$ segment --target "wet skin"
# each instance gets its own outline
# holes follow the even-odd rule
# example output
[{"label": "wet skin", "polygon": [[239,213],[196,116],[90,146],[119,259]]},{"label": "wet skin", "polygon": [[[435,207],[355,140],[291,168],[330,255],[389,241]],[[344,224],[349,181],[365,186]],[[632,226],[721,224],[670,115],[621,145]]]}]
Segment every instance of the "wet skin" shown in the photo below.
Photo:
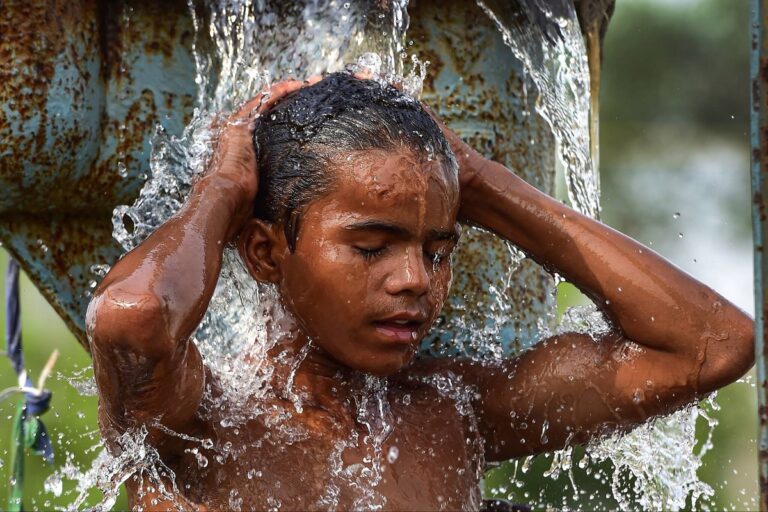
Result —
[{"label": "wet skin", "polygon": [[[583,442],[607,429],[626,429],[656,415],[669,412],[739,378],[753,365],[753,322],[745,313],[641,244],[565,206],[523,182],[500,164],[484,159],[443,126],[461,167],[458,179],[439,163],[408,151],[356,153],[334,162],[335,181],[332,191],[302,211],[296,251],[289,251],[282,228],[247,218],[258,185],[247,117],[257,101],[236,115],[223,132],[207,176],[198,182],[183,210],[117,263],[101,284],[89,308],[88,325],[100,400],[100,426],[114,451],[118,434],[144,424],[165,463],[177,474],[177,503],[188,509],[228,509],[231,489],[237,489],[245,509],[265,509],[279,501],[286,510],[329,507],[322,499],[329,483],[339,486],[336,509],[351,508],[357,493],[349,479],[331,481],[329,466],[337,459],[347,468],[371,454],[361,441],[338,451],[338,441],[363,438],[368,431],[354,418],[365,373],[389,377],[387,396],[395,425],[379,456],[384,476],[376,491],[387,498],[386,509],[477,508],[478,473],[484,461],[503,460]],[[589,294],[605,313],[613,328],[597,340],[587,334],[567,333],[543,341],[526,353],[491,366],[459,359],[413,360],[413,353],[443,304],[451,280],[450,253],[457,239],[457,219],[483,227],[506,239]],[[216,378],[204,367],[196,347],[188,340],[208,305],[221,265],[223,245],[234,238],[253,278],[274,284],[299,326],[269,353],[276,368],[271,386],[278,391],[257,406],[268,411],[238,428],[222,427],[220,413],[210,411],[206,385],[214,397],[220,392]],[[201,468],[190,449],[200,446],[156,427],[158,422],[169,430],[237,447],[237,457]],[[311,337],[312,343],[292,385],[302,398],[303,412],[298,413],[285,393],[290,369],[280,354],[297,354]],[[453,400],[430,381],[437,377],[471,388],[471,415],[460,415]],[[151,493],[139,496],[137,481],[127,482],[134,504],[166,510],[172,504]],[[285,411],[292,413],[277,423],[303,435],[289,442],[276,433],[275,418]],[[290,82],[278,85],[270,101],[303,84]],[[391,446],[398,447],[395,461],[386,460]]]}]

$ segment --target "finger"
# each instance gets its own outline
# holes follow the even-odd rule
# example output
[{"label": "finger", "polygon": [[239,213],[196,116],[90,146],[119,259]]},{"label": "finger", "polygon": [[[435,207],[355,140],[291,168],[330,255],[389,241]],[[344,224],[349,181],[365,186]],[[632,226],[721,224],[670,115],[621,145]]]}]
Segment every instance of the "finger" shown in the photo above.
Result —
[{"label": "finger", "polygon": [[303,86],[303,82],[291,79],[279,82],[268,89],[268,90],[258,94],[241,106],[232,118],[237,119],[249,118],[254,112],[263,111],[276,103],[279,99],[293,91],[297,90]]},{"label": "finger", "polygon": [[221,127],[223,123],[223,118],[221,114],[222,113],[216,113],[212,116],[210,124],[210,128],[213,133],[218,132]]},{"label": "finger", "polygon": [[287,95],[300,89],[305,86],[304,82],[296,80],[286,80],[276,84],[269,89],[268,93],[257,106],[255,110],[259,112],[263,112],[273,106],[281,99]]},{"label": "finger", "polygon": [[241,119],[247,119],[251,116],[253,112],[257,110],[264,101],[265,93],[259,93],[240,107],[235,113],[232,117],[233,120]]},{"label": "finger", "polygon": [[395,81],[390,82],[390,86],[391,85],[395,88],[401,92],[403,92],[404,88],[404,82],[402,79],[398,79]]},{"label": "finger", "polygon": [[367,80],[371,79],[374,77],[373,73],[370,69],[366,68],[365,69],[358,71],[353,74],[354,77],[358,79]]}]

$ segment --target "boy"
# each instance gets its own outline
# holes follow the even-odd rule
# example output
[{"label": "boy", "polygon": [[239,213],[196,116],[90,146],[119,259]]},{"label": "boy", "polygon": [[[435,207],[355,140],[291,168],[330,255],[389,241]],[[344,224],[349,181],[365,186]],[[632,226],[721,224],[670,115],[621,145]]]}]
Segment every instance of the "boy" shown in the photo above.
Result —
[{"label": "boy", "polygon": [[[256,98],[231,119],[222,132],[207,173],[196,185],[183,209],[114,266],[97,290],[88,312],[88,327],[100,400],[100,427],[114,451],[119,434],[146,426],[150,441],[174,476],[164,492],[131,478],[127,483],[134,508],[153,509],[391,509],[402,510],[477,509],[482,505],[478,487],[484,464],[582,443],[606,429],[626,429],[656,415],[668,413],[741,377],[753,364],[753,322],[746,314],[639,243],[571,209],[531,187],[498,163],[486,160],[397,89],[342,73],[308,84],[288,80],[273,87],[267,101]],[[480,226],[513,243],[541,264],[579,286],[604,312],[613,328],[601,337],[571,332],[544,340],[523,355],[490,365],[457,358],[412,360],[416,349],[440,311],[451,281],[450,255],[459,238],[459,221]],[[272,285],[294,323],[268,352],[269,389],[243,406],[254,412],[241,422],[225,421],[231,411],[212,406],[224,391],[189,338],[206,309],[217,280],[225,243],[234,241],[252,278]],[[250,124],[249,112],[262,114]]]}]

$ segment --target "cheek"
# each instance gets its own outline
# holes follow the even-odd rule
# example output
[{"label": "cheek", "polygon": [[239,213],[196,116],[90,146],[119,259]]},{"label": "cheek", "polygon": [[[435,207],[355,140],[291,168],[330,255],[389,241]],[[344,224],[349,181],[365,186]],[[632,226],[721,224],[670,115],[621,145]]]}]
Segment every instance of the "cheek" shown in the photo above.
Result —
[{"label": "cheek", "polygon": [[290,256],[284,260],[281,293],[286,303],[309,334],[320,335],[330,323],[338,331],[340,318],[350,318],[351,313],[359,309],[366,296],[365,289],[367,278],[361,271],[360,266],[348,252],[343,249],[326,244],[302,251]]}]

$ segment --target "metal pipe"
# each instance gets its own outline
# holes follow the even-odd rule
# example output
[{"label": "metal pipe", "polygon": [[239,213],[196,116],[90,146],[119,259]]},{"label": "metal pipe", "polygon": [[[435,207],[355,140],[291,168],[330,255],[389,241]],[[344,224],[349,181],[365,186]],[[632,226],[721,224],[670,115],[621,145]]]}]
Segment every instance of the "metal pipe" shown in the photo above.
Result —
[{"label": "metal pipe", "polygon": [[768,0],[752,0],[751,21],[752,38],[751,71],[752,88],[751,93],[751,133],[752,155],[751,167],[752,211],[754,242],[755,298],[755,321],[756,325],[755,346],[757,362],[759,439],[758,450],[759,471],[760,511],[768,511],[768,411],[766,407],[766,361],[768,345],[765,336],[765,314],[766,303],[764,280],[768,272],[768,260],[764,256],[764,245],[768,232],[768,219],[766,219],[765,200],[768,195],[768,119],[768,47],[766,47],[766,15],[768,15]]}]

